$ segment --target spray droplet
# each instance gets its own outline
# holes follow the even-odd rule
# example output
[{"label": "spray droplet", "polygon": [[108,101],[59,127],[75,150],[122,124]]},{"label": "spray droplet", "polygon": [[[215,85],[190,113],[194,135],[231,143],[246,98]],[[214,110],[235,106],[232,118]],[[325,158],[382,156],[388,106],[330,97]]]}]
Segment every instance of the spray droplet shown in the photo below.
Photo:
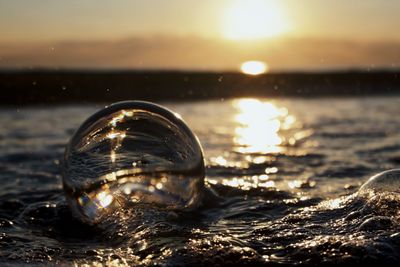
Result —
[{"label": "spray droplet", "polygon": [[178,114],[172,112],[160,106],[148,102],[134,101],[126,101],[117,103],[100,110],[85,121],[72,137],[66,149],[63,167],[63,183],[67,201],[72,210],[73,214],[84,222],[95,223],[117,211],[134,208],[137,203],[149,203],[168,209],[190,209],[199,205],[204,187],[204,162],[202,150],[198,140]]}]

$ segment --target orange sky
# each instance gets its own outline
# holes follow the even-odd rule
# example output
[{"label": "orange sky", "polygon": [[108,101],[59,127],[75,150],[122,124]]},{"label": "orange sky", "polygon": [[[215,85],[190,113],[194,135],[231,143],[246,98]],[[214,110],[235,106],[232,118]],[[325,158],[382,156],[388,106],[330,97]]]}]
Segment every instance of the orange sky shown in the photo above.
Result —
[{"label": "orange sky", "polygon": [[180,69],[201,70],[237,70],[242,62],[249,60],[258,60],[267,62],[272,71],[310,69],[400,67],[400,37],[398,13],[400,9],[400,1],[392,0],[381,1],[375,0],[356,1],[312,0],[305,1],[285,0],[214,0],[192,1],[182,0],[112,1],[108,0],[34,1],[0,1],[0,68],[26,67],[89,68]]}]

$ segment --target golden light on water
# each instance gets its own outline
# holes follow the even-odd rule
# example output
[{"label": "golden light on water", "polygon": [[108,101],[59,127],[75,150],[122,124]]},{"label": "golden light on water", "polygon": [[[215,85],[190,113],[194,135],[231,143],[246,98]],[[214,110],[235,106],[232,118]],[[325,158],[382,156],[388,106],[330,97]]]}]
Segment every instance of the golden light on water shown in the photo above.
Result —
[{"label": "golden light on water", "polygon": [[265,73],[268,71],[268,67],[267,64],[261,61],[245,61],[241,66],[241,68],[240,68],[243,73],[251,75],[257,75]]},{"label": "golden light on water", "polygon": [[[245,169],[249,168],[251,164],[263,164],[267,163],[272,164],[265,168],[261,174],[222,178],[208,177],[206,181],[211,184],[220,184],[244,190],[250,190],[254,188],[260,188],[292,190],[300,190],[315,187],[316,182],[303,177],[293,180],[273,181],[279,170],[274,164],[277,153],[288,155],[293,153],[292,147],[298,144],[302,146],[306,144],[301,141],[314,133],[310,130],[304,129],[302,124],[295,116],[296,113],[290,113],[284,104],[284,101],[276,100],[271,101],[262,99],[249,98],[235,99],[231,103],[236,112],[233,118],[234,127],[233,144],[235,153],[228,153],[210,158],[210,162],[215,165],[226,167]],[[296,147],[296,154],[303,155],[308,152],[299,147]],[[306,147],[312,145],[307,143]]]},{"label": "golden light on water", "polygon": [[287,21],[284,17],[279,2],[271,0],[268,1],[264,0],[236,0],[227,8],[222,20],[223,30],[223,35],[228,39],[238,40],[255,39],[259,39],[269,37],[276,36],[288,30],[288,25]]},{"label": "golden light on water", "polygon": [[234,141],[238,146],[238,151],[244,153],[275,153],[281,151],[281,145],[283,140],[279,133],[282,126],[281,120],[282,122],[288,114],[287,108],[279,108],[270,102],[257,100],[258,99],[241,99],[234,102],[234,105],[238,111],[235,117],[235,120],[238,124],[235,130],[235,136]]},{"label": "golden light on water", "polygon": [[225,178],[220,180],[209,178],[207,180],[208,183],[213,184],[217,184],[219,183],[225,186],[234,187],[243,190],[249,190],[253,188],[275,188],[276,186],[274,181],[270,180],[268,175],[253,175],[255,176],[239,177]]}]

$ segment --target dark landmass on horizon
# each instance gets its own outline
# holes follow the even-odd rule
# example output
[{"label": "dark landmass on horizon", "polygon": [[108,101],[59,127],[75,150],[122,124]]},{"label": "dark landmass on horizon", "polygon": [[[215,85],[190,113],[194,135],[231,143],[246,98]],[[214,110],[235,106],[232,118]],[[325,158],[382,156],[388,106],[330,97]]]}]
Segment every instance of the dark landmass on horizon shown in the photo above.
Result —
[{"label": "dark landmass on horizon", "polygon": [[113,71],[108,70],[2,70],[0,74],[1,105],[51,104],[104,102],[109,103],[117,101],[132,99],[151,100],[175,100],[179,101],[190,100],[215,99],[239,97],[285,97],[294,96],[298,97],[349,96],[388,95],[400,94],[400,70],[352,71],[272,73],[253,76],[231,72],[140,71],[126,70]]}]

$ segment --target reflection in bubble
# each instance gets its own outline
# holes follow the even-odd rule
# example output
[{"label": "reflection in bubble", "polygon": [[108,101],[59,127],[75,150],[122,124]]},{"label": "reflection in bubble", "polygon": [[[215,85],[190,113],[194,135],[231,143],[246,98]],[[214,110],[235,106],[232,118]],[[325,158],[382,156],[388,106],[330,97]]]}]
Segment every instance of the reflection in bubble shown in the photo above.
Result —
[{"label": "reflection in bubble", "polygon": [[201,147],[197,139],[181,119],[173,113],[159,106],[147,102],[132,101],[119,103],[110,106],[96,113],[83,124],[73,136],[66,150],[63,173],[63,183],[69,204],[76,216],[85,222],[94,223],[116,210],[130,209],[130,205],[138,202],[151,203],[167,208],[175,209],[190,208],[198,206],[202,192],[204,176],[204,165]]}]

